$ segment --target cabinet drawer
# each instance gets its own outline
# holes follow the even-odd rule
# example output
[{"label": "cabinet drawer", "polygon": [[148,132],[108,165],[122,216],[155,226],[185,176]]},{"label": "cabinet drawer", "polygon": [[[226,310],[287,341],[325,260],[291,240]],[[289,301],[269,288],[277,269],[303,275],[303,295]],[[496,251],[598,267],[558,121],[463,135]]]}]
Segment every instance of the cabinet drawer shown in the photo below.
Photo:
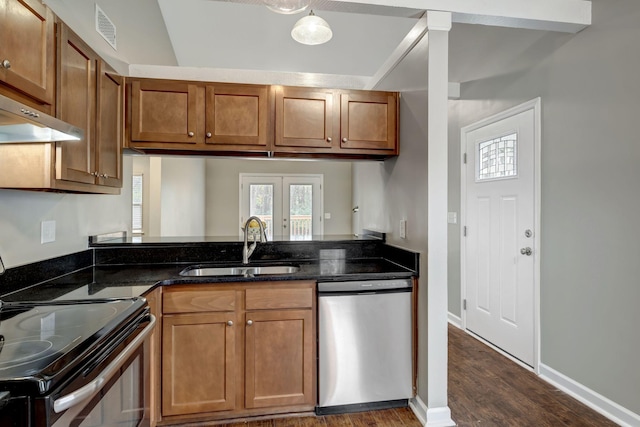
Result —
[{"label": "cabinet drawer", "polygon": [[246,310],[267,309],[290,308],[311,308],[313,301],[313,288],[286,288],[282,289],[246,289]]},{"label": "cabinet drawer", "polygon": [[163,313],[180,313],[201,312],[234,311],[236,307],[236,292],[233,290],[226,290],[214,291],[208,290],[196,291],[191,290],[187,291],[166,292],[163,296]]}]

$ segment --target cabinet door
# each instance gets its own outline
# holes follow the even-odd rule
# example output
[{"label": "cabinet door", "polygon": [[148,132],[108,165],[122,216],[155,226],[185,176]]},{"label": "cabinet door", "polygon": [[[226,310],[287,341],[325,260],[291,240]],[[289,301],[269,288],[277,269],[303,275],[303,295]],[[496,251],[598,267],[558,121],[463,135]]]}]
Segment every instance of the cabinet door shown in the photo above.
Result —
[{"label": "cabinet door", "polygon": [[0,0],[0,64],[0,80],[18,90],[34,98],[47,104],[53,104],[55,93],[55,46],[54,21],[53,12],[37,0]]},{"label": "cabinet door", "polygon": [[61,25],[59,41],[59,92],[57,108],[57,117],[84,130],[85,134],[83,140],[72,142],[57,142],[56,161],[56,178],[70,181],[95,184],[95,165],[94,167],[96,100],[96,78],[97,56],[80,38],[68,29],[65,25]]},{"label": "cabinet door", "polygon": [[341,110],[341,148],[359,150],[386,150],[396,152],[397,146],[397,97],[396,93],[378,92],[344,92],[340,94]]},{"label": "cabinet door", "polygon": [[163,316],[162,328],[163,332],[162,385],[162,415],[166,416],[228,410],[233,409],[235,401],[235,377],[236,367],[235,344],[237,326],[233,324],[236,316],[232,311],[225,313],[210,313],[167,315]]},{"label": "cabinet door", "polygon": [[265,311],[247,312],[245,322],[246,345],[245,350],[245,407],[252,408],[308,404],[314,404],[313,386],[314,340],[312,317],[312,310],[269,310]]},{"label": "cabinet door", "polygon": [[[202,115],[204,110],[203,101],[198,99],[198,87],[194,84],[179,82],[155,81],[133,81],[131,87],[131,141],[173,143],[178,145],[191,144],[196,144],[203,141],[203,132]],[[166,148],[172,148],[168,143]]]},{"label": "cabinet door", "polygon": [[253,147],[265,149],[268,141],[267,133],[268,125],[268,86],[238,85],[207,85],[206,90],[206,110],[205,143],[211,146],[218,146],[228,149],[235,145],[237,149],[249,149]]},{"label": "cabinet door", "polygon": [[276,147],[309,147],[330,149],[335,145],[333,129],[333,92],[313,89],[279,87],[276,91],[276,134],[275,143]]},{"label": "cabinet door", "polygon": [[123,133],[123,99],[124,89],[122,77],[109,73],[104,63],[99,61],[97,104],[96,153],[95,163],[96,167],[98,184],[118,188],[122,188],[122,155]]}]

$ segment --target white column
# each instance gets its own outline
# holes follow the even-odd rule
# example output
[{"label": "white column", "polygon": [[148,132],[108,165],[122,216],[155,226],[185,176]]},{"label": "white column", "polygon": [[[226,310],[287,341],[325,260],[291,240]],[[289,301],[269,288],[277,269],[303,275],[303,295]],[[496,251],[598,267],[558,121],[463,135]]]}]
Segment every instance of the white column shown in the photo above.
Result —
[{"label": "white column", "polygon": [[447,400],[447,344],[447,252],[448,134],[448,39],[451,26],[451,12],[427,11],[428,47],[428,248],[427,263],[428,309],[427,318],[428,350],[427,419],[426,426],[454,426]]}]

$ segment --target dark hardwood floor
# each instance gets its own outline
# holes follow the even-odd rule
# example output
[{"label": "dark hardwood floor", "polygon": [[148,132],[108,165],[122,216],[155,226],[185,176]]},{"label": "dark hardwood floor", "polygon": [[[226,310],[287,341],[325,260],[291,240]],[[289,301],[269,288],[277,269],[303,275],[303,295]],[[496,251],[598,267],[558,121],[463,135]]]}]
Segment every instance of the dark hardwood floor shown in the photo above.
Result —
[{"label": "dark hardwood floor", "polygon": [[454,419],[460,427],[506,426],[511,427],[560,427],[564,426],[597,427],[618,426],[616,424],[537,377],[535,373],[528,371],[457,328],[449,325],[449,376],[448,403]]},{"label": "dark hardwood floor", "polygon": [[[617,425],[539,378],[533,373],[506,358],[456,327],[449,326],[449,381],[448,396],[453,418],[459,427],[613,427]],[[402,408],[351,414],[276,419],[233,423],[226,426],[233,427],[415,427],[422,426],[410,408]]]}]

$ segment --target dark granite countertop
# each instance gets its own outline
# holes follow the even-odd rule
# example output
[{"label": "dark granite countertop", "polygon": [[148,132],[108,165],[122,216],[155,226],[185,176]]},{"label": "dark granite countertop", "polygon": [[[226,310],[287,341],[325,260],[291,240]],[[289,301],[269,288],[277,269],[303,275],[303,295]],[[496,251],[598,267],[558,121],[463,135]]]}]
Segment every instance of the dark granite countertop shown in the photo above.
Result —
[{"label": "dark granite countertop", "polygon": [[248,266],[280,265],[285,264],[300,267],[297,272],[288,274],[245,276],[180,276],[180,272],[187,267],[196,265],[215,267],[240,266],[242,243],[209,241],[189,244],[169,242],[165,240],[158,244],[131,245],[118,243],[95,247],[86,251],[8,270],[6,275],[0,276],[0,298],[4,301],[39,301],[131,297],[143,295],[157,286],[230,282],[250,282],[259,285],[271,281],[295,280],[340,281],[390,279],[406,278],[418,275],[419,262],[417,253],[388,245],[379,240],[361,240],[341,239],[337,238],[307,242],[271,242],[258,245]]},{"label": "dark granite countertop", "polygon": [[[321,260],[317,261],[268,263],[268,265],[283,264],[300,266],[299,272],[283,275],[235,276],[180,276],[180,271],[193,264],[100,265],[87,267],[63,276],[1,296],[3,301],[35,301],[129,297],[143,295],[157,286],[167,286],[183,284],[193,284],[231,282],[253,282],[257,285],[271,281],[298,280],[331,281],[362,280],[407,278],[416,275],[414,271],[384,259],[360,259],[356,260]],[[196,264],[206,266],[231,266],[229,262],[215,264]],[[250,263],[250,266],[267,265],[266,263]]]}]

